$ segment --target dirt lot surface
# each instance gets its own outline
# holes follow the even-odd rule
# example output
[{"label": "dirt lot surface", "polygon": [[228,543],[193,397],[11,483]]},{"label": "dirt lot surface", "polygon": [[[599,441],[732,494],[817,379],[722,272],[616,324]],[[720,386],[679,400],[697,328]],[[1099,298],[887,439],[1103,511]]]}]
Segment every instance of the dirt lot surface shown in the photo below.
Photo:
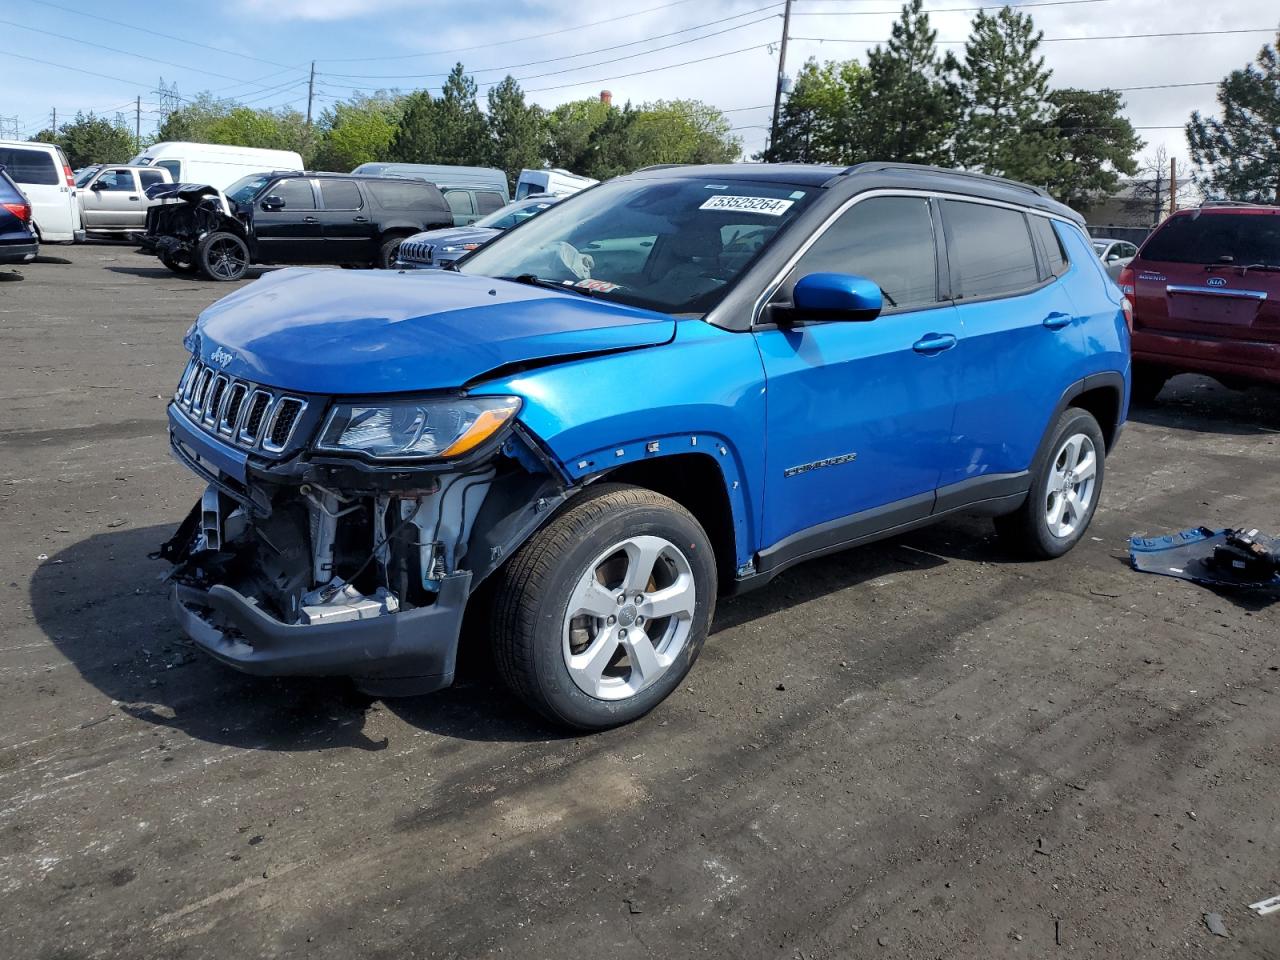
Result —
[{"label": "dirt lot surface", "polygon": [[[1126,428],[1090,538],[1057,563],[1010,563],[982,520],[964,520],[796,568],[763,591],[723,603],[701,659],[685,686],[646,720],[600,736],[562,737],[512,702],[478,657],[456,689],[418,700],[371,702],[343,683],[245,678],[193,652],[170,622],[153,551],[198,496],[201,485],[168,457],[163,408],[184,360],[180,337],[197,312],[230,288],[178,277],[122,245],[47,249],[70,263],[37,263],[0,290],[0,955],[11,958],[406,957],[1091,958],[1280,957],[1280,914],[1258,919],[1246,905],[1280,892],[1280,648],[1273,596],[1231,596],[1127,569],[1125,543],[1131,533],[1244,522],[1277,531],[1280,408],[1273,393],[1232,393],[1199,378],[1180,377]],[[1204,914],[1221,914],[1229,937],[1209,933]]]}]

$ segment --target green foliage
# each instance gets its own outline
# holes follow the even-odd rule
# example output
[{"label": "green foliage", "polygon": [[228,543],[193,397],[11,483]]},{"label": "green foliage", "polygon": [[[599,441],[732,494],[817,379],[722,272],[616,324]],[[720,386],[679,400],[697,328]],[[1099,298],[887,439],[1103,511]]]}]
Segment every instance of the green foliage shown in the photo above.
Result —
[{"label": "green foliage", "polygon": [[436,102],[427,91],[421,90],[411,94],[405,99],[401,118],[388,149],[387,160],[404,163],[433,163],[439,146],[436,128]]},{"label": "green foliage", "polygon": [[128,161],[137,151],[134,133],[128,126],[118,121],[112,122],[91,112],[87,114],[78,112],[73,122],[61,125],[57,131],[44,130],[34,136],[33,140],[58,144],[63,150],[73,168],[79,168],[93,163],[122,163]]},{"label": "green foliage", "polygon": [[316,169],[346,172],[363,163],[386,160],[401,119],[402,98],[386,91],[370,95],[359,94],[325,109],[321,117],[319,141],[311,165]]},{"label": "green foliage", "polygon": [[725,163],[735,161],[741,154],[741,141],[731,133],[732,124],[718,109],[696,100],[654,101],[644,105],[637,111],[629,129],[632,150],[639,166],[663,163]]},{"label": "green foliage", "polygon": [[450,73],[443,87],[441,98],[435,104],[435,124],[437,143],[433,162],[441,164],[474,165],[489,165],[488,125],[477,101],[477,85],[473,78],[466,74],[462,64],[458,62]]},{"label": "green foliage", "polygon": [[851,161],[874,160],[944,164],[951,160],[951,146],[960,111],[959,91],[950,76],[959,68],[952,54],[938,55],[935,32],[920,0],[908,0],[892,27],[889,42],[868,52],[865,84],[858,83],[858,98],[850,105],[857,118],[856,137],[846,144]]},{"label": "green foliage", "polygon": [[522,168],[541,168],[546,126],[545,114],[539,106],[527,104],[518,82],[508,75],[502,82],[489,89],[487,96],[487,119],[490,163],[505,171],[513,188]]},{"label": "green foliage", "polygon": [[1042,182],[1056,198],[1070,206],[1079,208],[1095,197],[1113,192],[1118,187],[1121,175],[1133,176],[1138,168],[1135,156],[1144,146],[1129,120],[1122,115],[1124,104],[1119,92],[1107,90],[1099,91],[1065,88],[1050,92],[1046,98],[1053,112],[1048,124],[1050,173]]},{"label": "green foliage", "polygon": [[247,107],[228,100],[218,100],[206,91],[165,117],[156,132],[159,141],[188,141],[296,151],[306,158],[314,151],[314,132],[307,127],[303,114],[291,108],[265,109]]},{"label": "green foliage", "polygon": [[563,168],[587,175],[594,175],[587,172],[593,163],[593,140],[610,116],[618,112],[617,108],[608,105],[595,98],[564,103],[553,109],[547,117],[545,153],[550,166]]},{"label": "green foliage", "polygon": [[858,130],[861,119],[858,108],[864,96],[867,79],[866,70],[855,60],[818,62],[811,58],[800,70],[780,114],[778,136],[760,156],[766,161],[785,160],[812,163],[848,164],[860,139]]},{"label": "green foliage", "polygon": [[1047,100],[1050,74],[1037,52],[1044,33],[1035,29],[1031,15],[1015,12],[1006,5],[993,16],[980,11],[973,20],[971,33],[966,45],[963,63],[958,69],[963,105],[963,136],[956,141],[955,158],[959,165],[989,173],[1042,184],[1049,177],[1050,133],[1048,128],[1049,108]]},{"label": "green foliage", "polygon": [[1280,56],[1276,53],[1280,43],[1279,33],[1275,44],[1263,46],[1254,63],[1232,72],[1219,85],[1216,97],[1223,116],[1205,118],[1196,110],[1185,128],[1191,157],[1197,169],[1197,182],[1208,193],[1219,198],[1280,203]]}]

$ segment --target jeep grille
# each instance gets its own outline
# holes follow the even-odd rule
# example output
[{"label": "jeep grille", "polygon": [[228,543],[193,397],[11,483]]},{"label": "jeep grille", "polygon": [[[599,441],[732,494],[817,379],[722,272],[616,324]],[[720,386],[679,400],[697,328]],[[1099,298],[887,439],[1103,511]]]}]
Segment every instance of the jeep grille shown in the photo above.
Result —
[{"label": "jeep grille", "polygon": [[426,241],[414,240],[406,240],[400,244],[397,256],[400,261],[430,264],[433,260],[434,244]]},{"label": "jeep grille", "polygon": [[229,375],[193,358],[184,372],[174,396],[174,402],[190,420],[207,432],[242,449],[276,455],[287,449],[307,404],[303,399]]}]

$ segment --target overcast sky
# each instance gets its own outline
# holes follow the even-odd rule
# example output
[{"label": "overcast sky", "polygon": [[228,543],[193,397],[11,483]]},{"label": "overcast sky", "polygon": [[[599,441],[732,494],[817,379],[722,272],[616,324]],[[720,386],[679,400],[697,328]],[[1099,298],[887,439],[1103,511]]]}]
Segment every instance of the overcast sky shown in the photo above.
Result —
[{"label": "overcast sky", "polygon": [[[55,106],[62,121],[80,109],[125,114],[132,125],[134,97],[142,97],[144,135],[156,126],[161,76],[186,98],[206,89],[259,106],[289,105],[305,111],[310,61],[316,60],[316,111],[357,89],[437,87],[448,68],[460,59],[485,89],[509,72],[520,79],[531,100],[548,107],[611,89],[616,103],[693,96],[729,111],[748,156],[762,147],[772,103],[783,3],[765,0],[624,0],[590,5],[534,0],[459,3],[434,0],[225,0],[216,12],[205,2],[169,0],[158,17],[154,7],[69,0],[13,0],[0,6],[0,22],[9,38],[0,57],[0,120],[16,117],[23,137],[45,127]],[[1197,0],[1019,0],[1045,34],[1044,52],[1056,86],[1116,88],[1211,82],[1207,85],[1127,91],[1127,114],[1152,150],[1163,143],[1174,156],[1187,155],[1181,127],[1193,109],[1214,110],[1214,86],[1227,72],[1253,60],[1262,45],[1274,39],[1278,18],[1276,0],[1236,0],[1215,4]],[[894,0],[794,0],[788,67],[792,73],[810,56],[825,59],[865,58],[866,49],[886,39],[899,6]],[[925,0],[941,41],[964,41],[973,15],[973,0]],[[1079,39],[1178,31],[1189,35],[1132,39]],[[89,15],[141,26],[141,31]],[[155,36],[152,30],[193,43]],[[1220,30],[1260,31],[1215,35]]]}]

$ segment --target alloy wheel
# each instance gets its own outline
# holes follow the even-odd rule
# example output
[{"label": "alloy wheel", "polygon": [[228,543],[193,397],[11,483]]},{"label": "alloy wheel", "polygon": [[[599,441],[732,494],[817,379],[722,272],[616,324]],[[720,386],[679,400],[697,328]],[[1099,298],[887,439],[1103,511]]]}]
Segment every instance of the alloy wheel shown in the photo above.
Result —
[{"label": "alloy wheel", "polygon": [[239,243],[229,238],[223,238],[213,241],[210,245],[208,251],[208,261],[210,271],[219,278],[229,280],[235,279],[242,274],[247,266],[247,262]]},{"label": "alloy wheel", "polygon": [[1097,468],[1097,452],[1092,439],[1082,432],[1066,437],[1051,462],[1045,501],[1045,515],[1049,530],[1056,537],[1064,539],[1073,535],[1088,515],[1094,497]]}]

